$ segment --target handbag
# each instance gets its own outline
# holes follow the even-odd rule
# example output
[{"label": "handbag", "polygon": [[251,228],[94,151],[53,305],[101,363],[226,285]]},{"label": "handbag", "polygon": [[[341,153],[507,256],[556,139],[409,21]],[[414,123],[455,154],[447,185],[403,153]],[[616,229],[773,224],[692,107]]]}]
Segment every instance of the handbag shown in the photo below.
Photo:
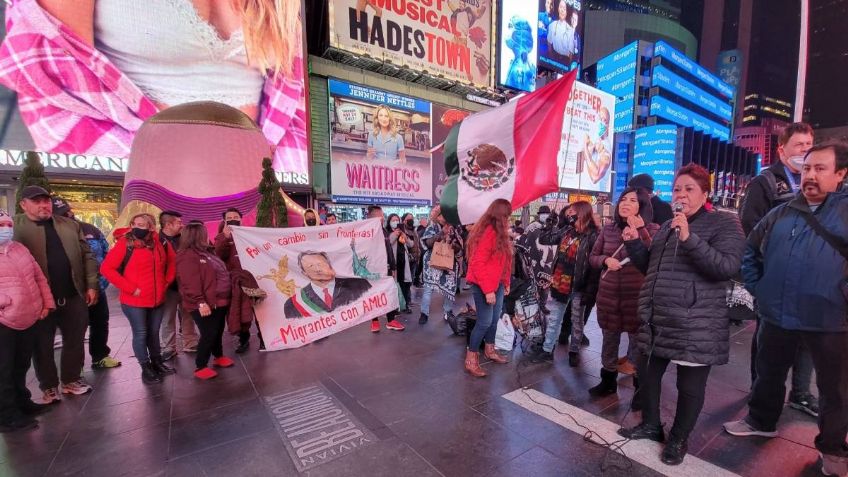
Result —
[{"label": "handbag", "polygon": [[[848,262],[848,246],[840,239],[826,229],[822,225],[812,214],[807,214],[801,213],[802,217],[817,235],[823,239],[843,257]],[[840,288],[845,300],[848,301],[848,278],[842,277],[840,280]]]},{"label": "handbag", "polygon": [[430,267],[438,270],[447,271],[453,271],[455,260],[454,251],[450,244],[446,242],[436,242],[433,247],[433,248],[430,260]]}]

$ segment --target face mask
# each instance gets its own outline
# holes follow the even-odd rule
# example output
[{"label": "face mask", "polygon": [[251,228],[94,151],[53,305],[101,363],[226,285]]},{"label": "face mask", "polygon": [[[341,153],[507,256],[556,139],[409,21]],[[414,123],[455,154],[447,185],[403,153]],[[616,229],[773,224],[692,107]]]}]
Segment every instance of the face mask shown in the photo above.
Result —
[{"label": "face mask", "polygon": [[599,125],[599,129],[598,132],[599,138],[603,138],[606,134],[607,132],[607,128],[606,124],[602,123]]},{"label": "face mask", "polygon": [[398,227],[399,223],[400,222],[394,221],[393,220],[390,224],[390,225],[392,229],[396,229]]},{"label": "face mask", "polygon": [[305,223],[306,223],[307,226],[315,226],[316,224],[316,220],[314,219],[306,219]]},{"label": "face mask", "polygon": [[13,227],[0,227],[0,244],[5,244],[12,240],[13,234]]},{"label": "face mask", "polygon": [[546,221],[549,216],[549,214],[539,214],[539,218],[542,223],[546,222]]},{"label": "face mask", "polygon": [[133,227],[132,230],[133,235],[138,239],[141,240],[145,239],[149,234],[151,232],[147,229],[145,229]]},{"label": "face mask", "polygon": [[240,220],[229,220],[225,222],[227,223],[226,224],[230,226],[240,226],[241,222]]},{"label": "face mask", "polygon": [[798,156],[792,156],[788,158],[788,163],[789,161],[790,166],[799,171],[803,170],[804,158],[806,156],[800,155]]},{"label": "face mask", "polygon": [[575,225],[577,221],[577,217],[576,216],[568,215],[570,216],[566,216],[566,221],[567,225],[572,226],[574,226]]},{"label": "face mask", "polygon": [[414,226],[414,221],[410,219],[405,222],[406,226],[411,228],[412,227]]}]

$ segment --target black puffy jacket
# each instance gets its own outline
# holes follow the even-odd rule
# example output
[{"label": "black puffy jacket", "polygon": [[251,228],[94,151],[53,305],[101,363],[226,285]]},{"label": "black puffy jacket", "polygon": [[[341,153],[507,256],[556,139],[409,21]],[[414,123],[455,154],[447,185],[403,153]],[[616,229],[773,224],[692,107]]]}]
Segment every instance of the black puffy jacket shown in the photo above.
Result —
[{"label": "black puffy jacket", "polygon": [[738,217],[732,213],[701,210],[689,218],[690,237],[684,242],[680,241],[667,222],[655,236],[649,251],[640,239],[626,242],[629,255],[634,264],[647,275],[639,296],[639,316],[642,323],[638,335],[639,349],[647,355],[653,346],[653,356],[707,365],[727,364],[729,356],[729,309],[726,302],[727,281],[739,271],[745,242]]}]

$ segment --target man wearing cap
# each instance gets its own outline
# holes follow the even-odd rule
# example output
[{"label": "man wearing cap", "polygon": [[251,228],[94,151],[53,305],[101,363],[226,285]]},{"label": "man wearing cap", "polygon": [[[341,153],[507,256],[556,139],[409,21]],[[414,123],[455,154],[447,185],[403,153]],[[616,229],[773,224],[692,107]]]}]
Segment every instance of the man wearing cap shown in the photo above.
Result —
[{"label": "man wearing cap", "polygon": [[651,194],[651,203],[653,211],[653,222],[659,225],[661,225],[667,221],[671,220],[674,216],[671,206],[654,193],[654,179],[649,175],[644,173],[633,176],[628,183],[628,187],[635,187],[644,189]]},{"label": "man wearing cap", "polygon": [[[27,186],[22,190],[20,206],[25,212],[14,217],[14,239],[27,247],[46,276],[56,303],[56,309],[36,324],[36,342],[33,360],[39,385],[44,394],[43,402],[48,404],[60,401],[60,377],[62,386],[61,393],[80,395],[91,391],[91,387],[85,382],[81,375],[84,362],[84,339],[88,321],[88,306],[96,304],[98,297],[98,269],[96,261],[78,223],[65,217],[53,216],[52,202],[48,192],[39,186]],[[59,372],[55,363],[53,343],[57,326],[61,330],[63,342]]]},{"label": "man wearing cap", "polygon": [[[92,368],[99,369],[106,369],[121,366],[121,362],[111,356],[111,350],[108,345],[109,327],[109,313],[108,301],[105,296],[105,290],[110,284],[103,276],[98,274],[98,296],[102,298],[88,308],[89,325],[89,354],[91,358]],[[103,233],[95,226],[77,219],[69,203],[60,197],[53,197],[53,212],[54,216],[66,217],[77,222],[98,264],[98,270],[109,249],[109,245]]]}]

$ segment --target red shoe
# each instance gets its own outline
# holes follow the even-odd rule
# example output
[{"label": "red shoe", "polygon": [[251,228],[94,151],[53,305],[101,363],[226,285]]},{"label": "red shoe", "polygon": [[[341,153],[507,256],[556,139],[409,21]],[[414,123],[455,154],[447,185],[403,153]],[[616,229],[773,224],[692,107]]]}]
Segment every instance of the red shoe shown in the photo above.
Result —
[{"label": "red shoe", "polygon": [[221,368],[226,368],[234,366],[234,362],[230,357],[222,356],[213,360],[213,366]]},{"label": "red shoe", "polygon": [[207,367],[195,371],[195,377],[204,380],[208,380],[217,377],[218,373],[211,369]]},{"label": "red shoe", "polygon": [[372,321],[371,324],[371,332],[376,333],[380,332],[380,325],[379,321]]},{"label": "red shoe", "polygon": [[405,330],[405,326],[396,320],[390,320],[392,321],[388,321],[386,326],[387,328],[388,329],[397,331],[401,331]]}]

